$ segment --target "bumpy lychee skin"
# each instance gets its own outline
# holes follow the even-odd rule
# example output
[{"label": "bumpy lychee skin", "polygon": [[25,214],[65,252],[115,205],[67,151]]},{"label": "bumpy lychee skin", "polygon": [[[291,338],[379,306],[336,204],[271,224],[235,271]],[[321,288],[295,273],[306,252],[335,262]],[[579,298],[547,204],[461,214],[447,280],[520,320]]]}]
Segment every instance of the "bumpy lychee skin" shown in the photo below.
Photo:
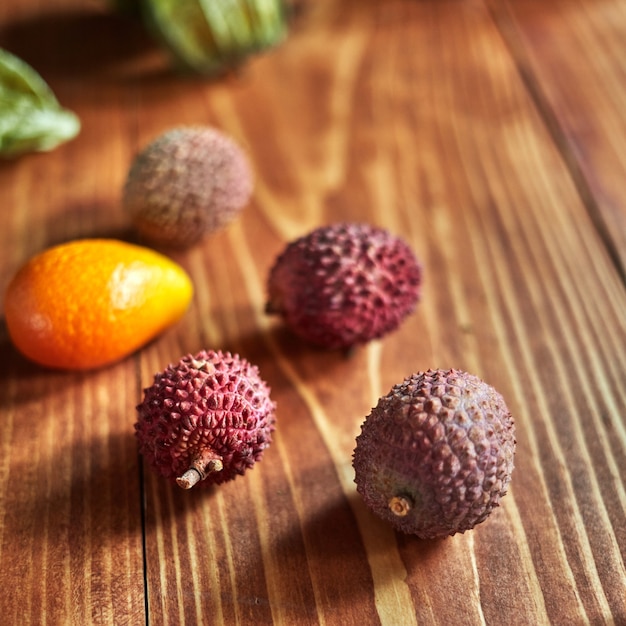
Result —
[{"label": "bumpy lychee skin", "polygon": [[405,242],[382,228],[360,223],[340,223],[319,228],[288,244],[276,260],[269,273],[266,312],[280,314],[294,333],[309,342],[328,349],[347,348],[379,338],[393,330],[413,311],[419,299],[422,279],[422,269],[413,252]]},{"label": "bumpy lychee skin", "polygon": [[205,236],[225,226],[238,215],[248,202],[253,189],[253,177],[250,165],[242,149],[227,135],[212,127],[191,126],[171,129],[158,137],[145,147],[132,161],[123,192],[123,203],[140,235],[153,244],[173,248],[187,248],[197,243]]},{"label": "bumpy lychee skin", "polygon": [[144,400],[137,406],[138,415],[135,430],[140,452],[157,473],[187,490],[197,483],[203,486],[224,483],[242,474],[259,460],[270,443],[275,424],[275,404],[270,397],[270,388],[260,377],[258,368],[236,354],[218,351],[204,351],[185,356],[177,363],[156,374],[152,385],[144,390]]},{"label": "bumpy lychee skin", "polygon": [[501,395],[492,387],[473,375],[457,370],[431,370],[411,375],[382,398],[366,419],[356,440],[353,463],[357,488],[367,506],[375,513],[392,524],[395,529],[424,538],[440,538],[469,530],[487,518],[507,491],[514,465],[515,441],[514,421]]}]

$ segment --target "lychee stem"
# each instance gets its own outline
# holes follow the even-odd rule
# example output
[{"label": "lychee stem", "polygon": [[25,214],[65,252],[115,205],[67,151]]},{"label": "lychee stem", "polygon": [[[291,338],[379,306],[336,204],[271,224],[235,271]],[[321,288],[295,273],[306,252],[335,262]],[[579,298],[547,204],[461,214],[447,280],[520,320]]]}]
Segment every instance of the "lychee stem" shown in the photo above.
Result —
[{"label": "lychee stem", "polygon": [[196,484],[207,477],[207,475],[213,472],[221,471],[223,468],[223,464],[220,458],[212,458],[207,462],[203,462],[202,458],[198,458],[192,462],[191,467],[181,476],[176,479],[177,484],[184,489],[190,489]]},{"label": "lychee stem", "polygon": [[388,506],[393,514],[399,517],[403,517],[407,515],[413,507],[413,503],[408,497],[404,496],[395,496],[389,499]]}]

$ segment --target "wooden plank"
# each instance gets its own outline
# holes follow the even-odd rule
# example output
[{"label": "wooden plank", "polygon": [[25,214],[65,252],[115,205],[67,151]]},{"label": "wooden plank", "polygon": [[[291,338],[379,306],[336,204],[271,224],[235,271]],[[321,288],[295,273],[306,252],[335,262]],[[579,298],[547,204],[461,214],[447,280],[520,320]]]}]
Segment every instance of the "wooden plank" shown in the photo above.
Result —
[{"label": "wooden plank", "polygon": [[126,383],[127,369],[124,365],[90,377],[43,372],[27,364],[7,346],[3,341],[1,449],[0,535],[1,578],[0,603],[2,621],[13,624],[60,623],[74,624],[85,623],[136,624],[143,619],[142,545],[137,455],[125,418],[137,392],[134,375]]},{"label": "wooden plank", "polygon": [[[29,364],[11,347],[3,319],[0,334],[0,448],[0,622],[8,624],[141,624],[145,618],[139,466],[132,428],[134,409],[140,391],[136,358],[99,372],[80,374],[53,373]],[[68,3],[50,3],[42,16],[37,3],[23,2],[0,6],[0,43],[33,64],[51,85],[62,104],[77,111],[83,125],[79,139],[46,154],[30,154],[18,160],[0,162],[0,205],[3,211],[0,232],[0,290],[3,294],[11,276],[26,259],[48,246],[79,237],[119,234],[124,224],[117,206],[121,172],[116,164],[131,153],[119,154],[127,146],[118,125],[126,120],[120,102],[95,105],[98,82],[83,81],[77,67],[69,64],[73,16]],[[82,57],[94,60],[93,49]]]},{"label": "wooden plank", "polygon": [[622,190],[626,169],[623,147],[626,137],[626,97],[624,92],[626,47],[626,5],[618,1],[560,0],[547,4],[540,1],[490,0],[494,13],[510,48],[527,80],[527,84],[564,155],[596,225],[606,239],[622,275],[626,277],[626,218]]}]

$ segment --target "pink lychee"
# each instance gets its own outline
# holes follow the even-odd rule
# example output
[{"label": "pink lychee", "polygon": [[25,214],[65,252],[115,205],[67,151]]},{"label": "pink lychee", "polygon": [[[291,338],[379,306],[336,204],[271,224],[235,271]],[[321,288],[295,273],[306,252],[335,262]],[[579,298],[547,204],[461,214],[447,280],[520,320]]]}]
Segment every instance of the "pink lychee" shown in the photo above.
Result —
[{"label": "pink lychee", "polygon": [[411,375],[381,398],[366,419],[356,440],[353,462],[357,489],[370,509],[398,530],[425,538],[438,538],[466,531],[485,520],[507,492],[513,469],[516,443],[513,419],[501,395],[492,387],[474,375],[451,369],[422,372]]},{"label": "pink lychee", "polygon": [[198,483],[202,485],[220,484],[242,474],[259,460],[270,443],[275,424],[275,404],[270,397],[270,388],[261,378],[257,367],[235,354],[218,351],[202,351],[194,355],[187,355],[155,376],[153,384],[144,390],[144,400],[137,406],[138,418],[135,427],[140,453],[157,473],[187,489]]},{"label": "pink lychee", "polygon": [[414,309],[419,299],[422,279],[421,266],[410,247],[400,238],[381,228],[362,223],[339,223],[318,228],[306,235],[289,243],[276,260],[269,273],[266,312],[280,314],[293,332],[308,342],[327,348],[346,348],[378,338],[395,329]]},{"label": "pink lychee", "polygon": [[215,128],[204,126],[184,126],[171,129],[156,138],[135,157],[128,173],[123,193],[123,203],[140,235],[149,242],[166,247],[183,248],[196,244],[206,235],[223,227],[233,220],[247,204],[253,190],[253,175],[246,155],[230,136]]}]

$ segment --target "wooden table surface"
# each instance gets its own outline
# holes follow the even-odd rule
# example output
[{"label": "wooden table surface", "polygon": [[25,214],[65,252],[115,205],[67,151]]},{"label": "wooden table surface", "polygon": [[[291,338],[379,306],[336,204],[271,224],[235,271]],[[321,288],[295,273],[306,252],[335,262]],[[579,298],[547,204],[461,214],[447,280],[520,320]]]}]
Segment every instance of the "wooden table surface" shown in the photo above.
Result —
[{"label": "wooden table surface", "polygon": [[[0,289],[27,258],[52,244],[89,236],[135,237],[121,206],[121,190],[130,160],[152,137],[176,125],[202,123],[221,128],[242,143],[257,173],[253,198],[239,220],[193,249],[174,256],[193,276],[197,294],[183,320],[145,348],[116,365],[85,374],[49,371],[29,363],[12,348],[3,322],[0,332],[0,624],[198,624],[451,625],[626,624],[626,4],[621,0],[314,0],[299,18],[285,44],[252,60],[239,74],[212,81],[181,78],[164,68],[163,56],[137,23],[112,14],[97,0],[17,0],[0,4],[0,43],[41,72],[63,105],[79,114],[83,129],[77,138],[53,151],[0,163]],[[472,531],[437,542],[397,534],[367,511],[354,488],[351,455],[361,423],[379,396],[410,373],[433,367],[457,367],[477,374],[502,392],[516,420],[518,445],[511,488],[492,517]],[[424,264],[424,299],[399,330],[358,350],[350,357],[305,346],[263,311],[267,271],[285,243],[319,225],[343,220],[364,221],[383,226],[408,240]],[[206,348],[234,350],[258,365],[277,403],[278,425],[273,444],[253,471],[215,490],[186,492],[155,477],[139,458],[133,432],[136,405],[154,373],[184,354]]]}]

